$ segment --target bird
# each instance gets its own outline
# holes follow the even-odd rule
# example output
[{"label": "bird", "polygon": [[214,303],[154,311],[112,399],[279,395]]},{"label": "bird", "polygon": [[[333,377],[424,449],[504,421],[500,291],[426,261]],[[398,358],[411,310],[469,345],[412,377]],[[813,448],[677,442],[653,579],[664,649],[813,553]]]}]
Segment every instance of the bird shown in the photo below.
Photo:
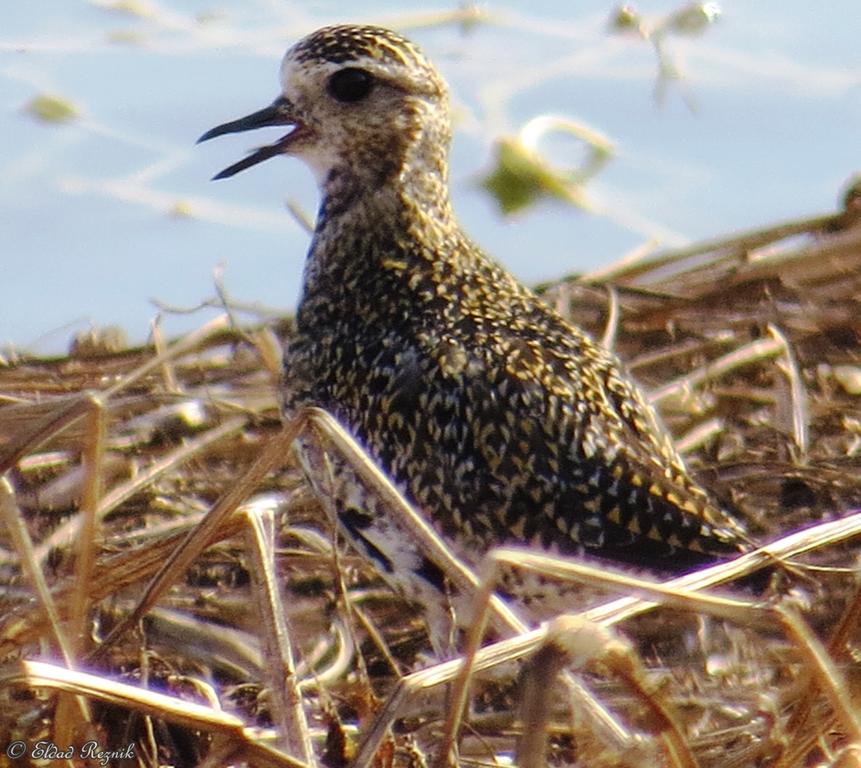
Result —
[{"label": "bird", "polygon": [[[295,333],[285,352],[285,412],[292,413],[305,404],[322,407],[336,418],[460,557],[474,565],[492,547],[514,544],[674,573],[741,553],[749,547],[742,522],[715,503],[690,474],[660,419],[618,357],[561,315],[475,245],[463,231],[451,207],[447,156],[451,139],[447,84],[417,46],[396,32],[376,26],[338,24],[315,31],[288,49],[280,68],[281,93],[270,106],[207,131],[200,140],[272,126],[287,127],[287,133],[214,176],[225,179],[280,154],[305,161],[317,181],[321,199],[305,267]],[[427,563],[396,563],[397,541],[385,541],[387,526],[374,524],[381,511],[347,488],[338,515],[355,543],[397,578],[440,580]],[[401,577],[398,567],[414,571]]]}]

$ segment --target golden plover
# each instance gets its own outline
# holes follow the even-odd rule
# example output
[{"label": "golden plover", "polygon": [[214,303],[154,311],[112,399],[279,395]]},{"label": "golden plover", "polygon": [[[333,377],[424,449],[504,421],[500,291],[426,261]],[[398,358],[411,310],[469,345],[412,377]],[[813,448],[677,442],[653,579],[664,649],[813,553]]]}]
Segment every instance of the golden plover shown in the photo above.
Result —
[{"label": "golden plover", "polygon": [[[447,179],[450,128],[446,83],[414,44],[392,31],[370,26],[339,25],[320,29],[291,47],[281,65],[282,94],[267,108],[208,131],[201,139],[268,126],[290,126],[284,137],[253,152],[215,177],[223,179],[276,155],[296,156],[310,165],[323,195],[306,266],[296,334],[286,353],[287,411],[308,403],[323,407],[337,418],[460,555],[474,564],[492,545],[522,543],[562,553],[587,553],[674,571],[745,549],[740,529],[689,475],[668,434],[616,357],[564,319],[472,243],[462,231],[451,209]],[[378,512],[341,507],[340,520],[385,570],[399,566],[362,534]]]}]

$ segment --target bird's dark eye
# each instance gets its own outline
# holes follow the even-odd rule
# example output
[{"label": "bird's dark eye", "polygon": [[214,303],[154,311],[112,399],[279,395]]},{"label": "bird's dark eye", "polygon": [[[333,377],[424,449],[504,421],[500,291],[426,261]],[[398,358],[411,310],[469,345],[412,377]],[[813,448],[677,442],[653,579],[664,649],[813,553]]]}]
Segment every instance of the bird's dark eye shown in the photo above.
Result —
[{"label": "bird's dark eye", "polygon": [[364,70],[357,68],[345,68],[334,73],[328,80],[327,89],[331,96],[340,102],[348,103],[360,101],[367,96],[371,89],[373,81],[372,76]]}]

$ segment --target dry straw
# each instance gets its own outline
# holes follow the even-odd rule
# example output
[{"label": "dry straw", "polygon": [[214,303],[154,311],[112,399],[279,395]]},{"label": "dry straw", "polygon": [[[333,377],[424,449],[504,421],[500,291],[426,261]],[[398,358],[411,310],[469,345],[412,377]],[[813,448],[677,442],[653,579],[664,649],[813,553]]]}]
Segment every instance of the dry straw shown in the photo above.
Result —
[{"label": "dry straw", "polygon": [[[467,670],[459,657],[443,665],[430,661],[420,616],[387,590],[363,561],[339,545],[290,452],[299,429],[335,453],[352,451],[323,413],[283,428],[277,404],[279,345],[269,329],[239,330],[220,318],[172,344],[110,352],[91,345],[64,359],[18,359],[0,367],[0,543],[0,646],[2,650],[0,732],[8,742],[78,744],[94,739],[104,751],[133,746],[141,764],[262,765],[418,765],[455,759],[490,763],[510,755],[520,765],[841,765],[859,765],[857,554],[861,484],[861,234],[855,194],[840,213],[716,240],[684,251],[624,260],[599,272],[543,287],[545,298],[613,347],[648,388],[700,479],[725,504],[740,511],[765,552],[662,586],[637,573],[620,575],[500,550],[483,575],[489,579],[511,566],[538,569],[548,578],[573,579],[570,616],[530,632],[499,603],[471,626]],[[789,559],[763,595],[742,587],[703,590],[778,559]],[[453,562],[449,576],[462,591],[480,589],[479,580]],[[366,482],[389,488],[365,466]],[[442,682],[459,680],[449,701]],[[276,330],[289,343],[289,320]],[[458,700],[471,704],[462,718]]]}]

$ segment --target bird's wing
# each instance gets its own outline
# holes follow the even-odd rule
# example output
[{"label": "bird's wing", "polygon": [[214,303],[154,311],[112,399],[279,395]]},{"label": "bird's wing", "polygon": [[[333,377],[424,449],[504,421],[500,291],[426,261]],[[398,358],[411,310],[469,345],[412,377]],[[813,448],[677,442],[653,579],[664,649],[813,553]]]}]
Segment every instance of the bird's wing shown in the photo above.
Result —
[{"label": "bird's wing", "polygon": [[466,388],[470,395],[469,413],[476,447],[500,487],[508,494],[505,526],[523,526],[523,537],[558,543],[566,539],[595,549],[620,548],[647,540],[656,550],[725,554],[740,548],[733,521],[715,505],[688,474],[670,438],[630,378],[609,352],[547,309],[530,307],[542,317],[509,317],[503,333],[489,334],[490,344],[471,349],[470,357],[484,363]]}]

